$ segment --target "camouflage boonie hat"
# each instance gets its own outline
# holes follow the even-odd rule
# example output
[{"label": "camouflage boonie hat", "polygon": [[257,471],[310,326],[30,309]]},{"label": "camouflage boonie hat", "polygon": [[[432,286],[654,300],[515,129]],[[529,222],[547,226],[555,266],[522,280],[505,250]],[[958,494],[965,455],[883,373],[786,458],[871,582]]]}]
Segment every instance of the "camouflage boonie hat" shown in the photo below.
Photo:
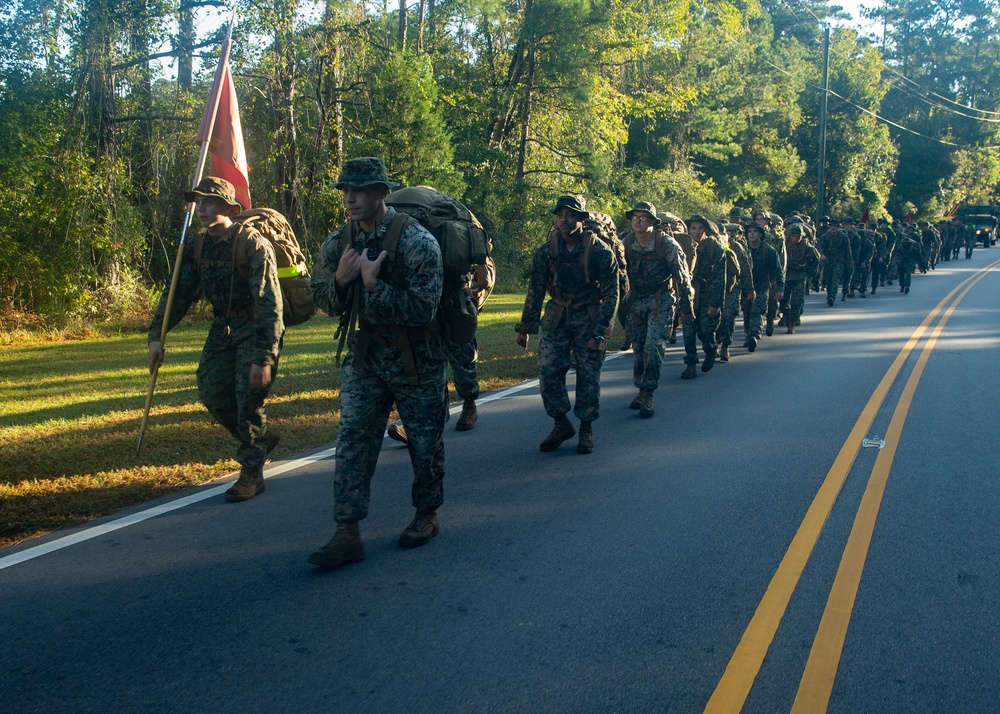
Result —
[{"label": "camouflage boonie hat", "polygon": [[626,218],[631,221],[636,211],[643,211],[648,213],[652,218],[655,226],[659,226],[662,222],[662,219],[658,217],[655,207],[652,203],[645,201],[640,201],[635,203],[632,209],[626,213]]},{"label": "camouflage boonie hat", "polygon": [[711,222],[704,216],[700,214],[695,214],[689,218],[686,222],[689,228],[694,223],[699,222],[704,224],[706,232],[708,232],[711,230],[712,226]]},{"label": "camouflage boonie hat", "polygon": [[795,222],[787,225],[784,232],[788,234],[796,233],[804,236],[805,232],[801,223]]},{"label": "camouflage boonie hat", "polygon": [[388,180],[385,163],[380,157],[360,157],[347,161],[344,165],[334,188],[341,190],[347,187],[362,188],[377,185],[383,185],[389,189],[399,187],[399,183]]},{"label": "camouflage boonie hat", "polygon": [[184,193],[185,200],[189,202],[193,202],[197,201],[198,196],[219,198],[226,202],[228,205],[243,208],[242,204],[236,199],[235,192],[235,187],[228,181],[218,177],[208,176],[203,178],[193,190]]},{"label": "camouflage boonie hat", "polygon": [[564,195],[559,197],[555,206],[551,211],[552,214],[556,214],[563,208],[568,208],[577,213],[585,216],[589,216],[586,206],[586,198],[580,195]]}]

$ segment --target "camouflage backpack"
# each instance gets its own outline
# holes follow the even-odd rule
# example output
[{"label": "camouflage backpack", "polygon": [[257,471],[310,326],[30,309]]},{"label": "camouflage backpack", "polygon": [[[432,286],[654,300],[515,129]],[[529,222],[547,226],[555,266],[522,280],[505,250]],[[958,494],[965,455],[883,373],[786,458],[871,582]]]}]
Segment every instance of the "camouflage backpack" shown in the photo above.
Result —
[{"label": "camouflage backpack", "polygon": [[[310,276],[304,255],[290,225],[280,212],[270,208],[247,209],[233,218],[233,222],[252,227],[272,245],[276,257],[278,278],[282,297],[282,318],[286,328],[306,322],[315,314],[316,310],[310,285]],[[246,240],[235,240],[233,248],[233,264],[243,277],[247,278],[249,261]],[[194,256],[196,264],[200,269],[204,247],[204,230],[197,234],[194,247]]]},{"label": "camouflage backpack", "polygon": [[[467,283],[468,276],[478,266],[491,264],[491,242],[477,217],[461,202],[428,186],[415,186],[397,190],[386,196],[385,203],[399,213],[417,221],[433,235],[440,245],[444,269],[444,284],[439,312],[445,338],[457,344],[468,344],[475,336],[478,323],[478,309]],[[402,266],[395,259],[398,243],[405,226],[405,221],[396,221],[387,233],[383,245],[388,255],[385,262],[389,265],[387,275],[391,276]],[[349,234],[345,229],[345,241]]]}]

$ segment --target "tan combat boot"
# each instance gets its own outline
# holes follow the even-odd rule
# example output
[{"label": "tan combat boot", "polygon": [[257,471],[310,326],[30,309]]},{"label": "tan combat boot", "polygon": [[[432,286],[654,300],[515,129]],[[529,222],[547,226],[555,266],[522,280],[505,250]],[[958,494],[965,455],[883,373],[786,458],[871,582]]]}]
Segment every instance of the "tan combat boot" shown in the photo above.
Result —
[{"label": "tan combat boot", "polygon": [[456,431],[468,431],[475,427],[478,417],[476,403],[474,399],[465,399],[462,411],[456,425]]},{"label": "tan combat boot", "polygon": [[556,418],[554,426],[552,430],[546,438],[540,443],[540,450],[544,452],[549,452],[554,450],[560,446],[563,442],[571,438],[576,434],[575,430],[564,413]]},{"label": "tan combat boot", "polygon": [[595,444],[592,429],[592,422],[588,421],[581,422],[577,452],[581,454],[588,454],[594,452]]},{"label": "tan combat boot", "polygon": [[718,358],[719,362],[730,362],[729,344],[724,342],[720,347]]},{"label": "tan combat boot", "polygon": [[[642,403],[640,407],[640,417],[645,418],[650,418],[654,415],[655,411],[653,392],[648,390],[643,392],[643,396]],[[581,434],[582,432],[582,426],[581,428]]]},{"label": "tan combat boot", "polygon": [[231,502],[240,502],[248,500],[264,490],[265,486],[262,471],[262,466],[248,468],[243,468],[236,483],[225,492],[225,500]]},{"label": "tan combat boot", "polygon": [[410,548],[416,548],[424,545],[440,531],[436,511],[417,511],[413,519],[400,536],[398,541],[399,547]]},{"label": "tan combat boot", "polygon": [[404,427],[400,424],[390,424],[387,429],[388,436],[392,439],[408,445],[408,436]]},{"label": "tan combat boot", "polygon": [[335,534],[331,540],[325,545],[311,554],[308,560],[309,563],[327,569],[333,569],[350,562],[357,562],[365,559],[365,551],[360,536],[359,524],[355,522],[347,524],[338,524]]},{"label": "tan combat boot", "polygon": [[682,379],[691,379],[697,377],[697,367],[693,364],[688,364],[681,376]]}]

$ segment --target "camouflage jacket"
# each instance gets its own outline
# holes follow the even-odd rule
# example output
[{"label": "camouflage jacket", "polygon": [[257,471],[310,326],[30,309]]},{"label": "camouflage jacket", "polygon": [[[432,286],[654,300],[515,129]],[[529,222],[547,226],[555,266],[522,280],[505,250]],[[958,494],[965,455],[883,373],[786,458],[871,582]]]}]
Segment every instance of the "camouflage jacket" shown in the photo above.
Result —
[{"label": "camouflage jacket", "polygon": [[[565,295],[579,296],[578,308],[594,312],[594,335],[607,337],[619,300],[619,277],[611,249],[597,237],[593,237],[588,268],[590,283],[586,283],[582,262],[585,237],[581,237],[572,251],[568,249],[560,234],[557,238],[558,252],[558,266],[553,270],[553,258],[549,240],[535,250],[529,284],[521,319],[515,326],[515,332],[526,334],[537,334],[546,293],[553,291],[553,273],[557,275],[558,290]],[[548,301],[547,313],[557,314],[553,298]]]},{"label": "camouflage jacket", "polygon": [[749,256],[747,244],[742,239],[729,241],[729,248],[736,256],[740,267],[739,284],[743,292],[749,292],[754,289],[753,282],[753,267]]},{"label": "camouflage jacket", "polygon": [[[258,365],[274,365],[278,357],[280,340],[284,331],[280,285],[278,281],[276,259],[271,243],[252,228],[235,223],[218,238],[206,232],[202,235],[203,246],[200,266],[196,264],[193,240],[183,254],[169,329],[175,327],[197,299],[203,295],[213,307],[215,318],[210,328],[209,339],[222,344],[226,339],[234,345],[252,337],[256,346],[252,361]],[[159,341],[168,293],[164,291],[148,331],[148,341]],[[234,240],[247,240],[247,272],[233,266],[235,246]]]},{"label": "camouflage jacket", "polygon": [[721,309],[725,301],[726,287],[726,246],[717,236],[705,234],[698,244],[694,271],[692,275],[692,283],[695,293],[695,306],[697,310],[703,307]]},{"label": "camouflage jacket", "polygon": [[[384,263],[375,289],[370,291],[364,288],[360,277],[350,285],[337,289],[335,275],[342,253],[343,226],[332,232],[325,241],[312,275],[311,285],[316,305],[332,316],[343,314],[352,304],[354,290],[359,290],[362,317],[368,324],[416,326],[427,325],[434,319],[441,299],[444,276],[442,257],[437,240],[420,224],[413,220],[400,237],[396,259],[403,262],[404,285],[395,285],[383,280],[388,266]],[[372,234],[365,234],[357,224],[354,231],[354,246],[357,251],[365,250],[369,243],[380,250],[382,242],[390,225],[397,215],[395,208],[389,207],[388,212]]]},{"label": "camouflage jacket", "polygon": [[778,255],[772,246],[762,240],[757,248],[748,245],[748,252],[752,265],[753,282],[755,291],[769,290],[774,280],[776,292],[783,292],[784,286],[784,271],[779,262]]},{"label": "camouflage jacket", "polygon": [[866,231],[859,234],[859,250],[857,260],[860,266],[865,267],[870,266],[873,257],[875,252],[875,242],[870,232]]},{"label": "camouflage jacket", "polygon": [[632,231],[628,231],[623,237],[629,278],[632,293],[657,290],[667,281],[673,278],[674,284],[680,286],[678,299],[680,313],[693,315],[692,288],[686,260],[679,244],[667,233],[659,232],[662,245],[663,256],[661,260],[656,260],[656,237],[645,247],[641,246]]},{"label": "camouflage jacket", "polygon": [[853,259],[850,241],[846,233],[838,229],[830,229],[819,238],[817,246],[821,253],[829,261],[842,261],[848,264],[853,264]]},{"label": "camouflage jacket", "polygon": [[796,244],[789,243],[786,247],[787,260],[786,265],[786,281],[809,279],[814,276],[819,264],[819,252],[804,239]]}]

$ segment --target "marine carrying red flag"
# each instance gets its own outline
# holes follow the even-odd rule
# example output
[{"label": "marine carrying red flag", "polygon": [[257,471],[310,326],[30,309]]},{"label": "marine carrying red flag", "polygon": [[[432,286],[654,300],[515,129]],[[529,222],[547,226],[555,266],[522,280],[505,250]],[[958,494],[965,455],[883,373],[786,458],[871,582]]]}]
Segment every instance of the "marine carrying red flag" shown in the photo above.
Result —
[{"label": "marine carrying red flag", "polygon": [[211,167],[210,174],[225,179],[234,185],[237,198],[247,210],[252,207],[249,190],[248,167],[237,98],[229,63],[230,41],[227,37],[223,44],[219,63],[197,137],[198,145],[209,139],[209,151],[211,155]]}]

